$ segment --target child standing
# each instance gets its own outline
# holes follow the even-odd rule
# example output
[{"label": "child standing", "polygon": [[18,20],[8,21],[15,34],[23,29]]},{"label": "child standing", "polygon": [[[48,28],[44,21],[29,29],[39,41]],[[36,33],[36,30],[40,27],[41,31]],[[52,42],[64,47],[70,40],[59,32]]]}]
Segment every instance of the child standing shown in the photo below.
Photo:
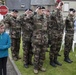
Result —
[{"label": "child standing", "polygon": [[5,33],[5,26],[3,22],[4,21],[0,21],[0,75],[3,75],[1,74],[6,75],[7,75],[7,71],[6,67],[8,54],[8,49],[11,45],[11,41],[9,35],[10,34]]}]

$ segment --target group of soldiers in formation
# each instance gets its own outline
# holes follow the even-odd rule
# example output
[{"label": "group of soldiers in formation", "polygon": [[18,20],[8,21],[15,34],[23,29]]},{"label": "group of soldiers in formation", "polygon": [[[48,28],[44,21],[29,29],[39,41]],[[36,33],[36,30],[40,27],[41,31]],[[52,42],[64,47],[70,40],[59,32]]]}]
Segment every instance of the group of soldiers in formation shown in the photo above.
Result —
[{"label": "group of soldiers in formation", "polygon": [[[13,60],[17,60],[20,59],[19,54],[20,45],[21,31],[22,33],[22,40],[23,44],[22,42],[23,48],[23,57],[24,67],[27,68],[30,66],[28,65],[33,65],[34,67],[34,73],[36,73],[36,75],[39,71],[40,70],[44,72],[47,70],[44,68],[43,67],[43,62],[45,59],[45,52],[46,52],[48,47],[50,47],[49,55],[50,63],[51,66],[56,67],[57,65],[62,66],[62,64],[57,60],[58,56],[61,46],[63,33],[65,28],[65,36],[64,53],[64,61],[68,63],[72,63],[73,62],[69,57],[69,53],[71,50],[73,38],[74,32],[74,22],[75,10],[73,8],[69,9],[69,11],[68,15],[64,21],[63,20],[62,14],[61,13],[62,9],[62,5],[63,5],[62,1],[57,0],[55,5],[55,9],[51,12],[47,9],[45,7],[39,6],[38,6],[34,12],[30,9],[26,9],[24,13],[25,14],[23,14],[19,16],[17,16],[18,12],[18,11],[14,9],[11,13],[6,15],[4,18],[4,22],[6,26],[6,28],[9,28],[10,30],[10,34],[12,42],[11,45],[12,56]],[[32,57],[34,54],[34,60],[32,64]]]}]

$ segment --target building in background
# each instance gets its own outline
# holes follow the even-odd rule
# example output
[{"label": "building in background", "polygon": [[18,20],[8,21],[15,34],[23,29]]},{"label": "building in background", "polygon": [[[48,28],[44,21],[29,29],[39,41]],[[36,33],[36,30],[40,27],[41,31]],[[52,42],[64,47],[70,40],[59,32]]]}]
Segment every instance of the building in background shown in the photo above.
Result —
[{"label": "building in background", "polygon": [[[33,8],[31,9],[35,10],[37,6],[44,6],[52,11],[54,9],[55,1],[57,0],[1,0],[0,1],[2,1],[2,4],[4,4],[10,9],[8,10],[16,9],[20,11],[20,14],[24,12],[24,10],[28,8]],[[69,8],[73,8],[76,9],[76,0],[62,0],[64,4],[63,7],[63,17],[65,18],[67,16]],[[5,1],[5,2],[4,3],[4,1]]]},{"label": "building in background", "polygon": [[52,11],[54,9],[55,1],[56,0],[31,0],[31,7],[33,10],[38,6],[44,6],[48,9]]},{"label": "building in background", "polygon": [[31,0],[5,0],[5,3],[9,9],[9,10],[16,9],[22,11],[26,9],[26,8],[30,8],[31,4],[30,5]]},{"label": "building in background", "polygon": [[5,0],[5,5],[9,8],[10,12],[12,9],[16,9],[20,11],[20,13],[24,12],[24,10],[28,8],[32,8],[34,11],[37,5],[38,6],[41,5],[39,6],[44,6],[52,11],[54,9],[55,1],[56,0]]}]

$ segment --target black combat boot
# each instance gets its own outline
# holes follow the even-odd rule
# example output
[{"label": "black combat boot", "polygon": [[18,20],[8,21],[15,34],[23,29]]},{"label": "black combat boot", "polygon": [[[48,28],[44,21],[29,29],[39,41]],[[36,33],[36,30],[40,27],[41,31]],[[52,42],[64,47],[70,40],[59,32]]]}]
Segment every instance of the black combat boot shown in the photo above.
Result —
[{"label": "black combat boot", "polygon": [[29,67],[28,64],[24,64],[24,67],[27,68]]},{"label": "black combat boot", "polygon": [[59,54],[58,52],[58,56],[62,56]]},{"label": "black combat boot", "polygon": [[71,58],[67,57],[69,56],[65,56],[64,61],[68,63],[72,63],[73,61],[69,59]]},{"label": "black combat boot", "polygon": [[60,66],[62,66],[62,64],[57,61],[57,57],[54,58],[54,63]]},{"label": "black combat boot", "polygon": [[50,65],[54,67],[57,67],[52,58],[50,60]]},{"label": "black combat boot", "polygon": [[33,65],[33,63],[31,62],[27,63],[30,65]]}]

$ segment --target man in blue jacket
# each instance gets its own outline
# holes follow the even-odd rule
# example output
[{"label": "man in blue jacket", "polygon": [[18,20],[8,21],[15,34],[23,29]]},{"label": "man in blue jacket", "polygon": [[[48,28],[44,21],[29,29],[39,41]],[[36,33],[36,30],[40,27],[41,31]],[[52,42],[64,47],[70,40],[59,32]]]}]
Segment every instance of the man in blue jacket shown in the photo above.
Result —
[{"label": "man in blue jacket", "polygon": [[[8,53],[8,49],[11,45],[11,41],[9,36],[6,32],[5,34],[5,26],[3,22],[1,20],[0,23],[0,75],[7,75],[6,65],[7,61]],[[2,74],[2,72],[3,72],[3,73]]]}]

